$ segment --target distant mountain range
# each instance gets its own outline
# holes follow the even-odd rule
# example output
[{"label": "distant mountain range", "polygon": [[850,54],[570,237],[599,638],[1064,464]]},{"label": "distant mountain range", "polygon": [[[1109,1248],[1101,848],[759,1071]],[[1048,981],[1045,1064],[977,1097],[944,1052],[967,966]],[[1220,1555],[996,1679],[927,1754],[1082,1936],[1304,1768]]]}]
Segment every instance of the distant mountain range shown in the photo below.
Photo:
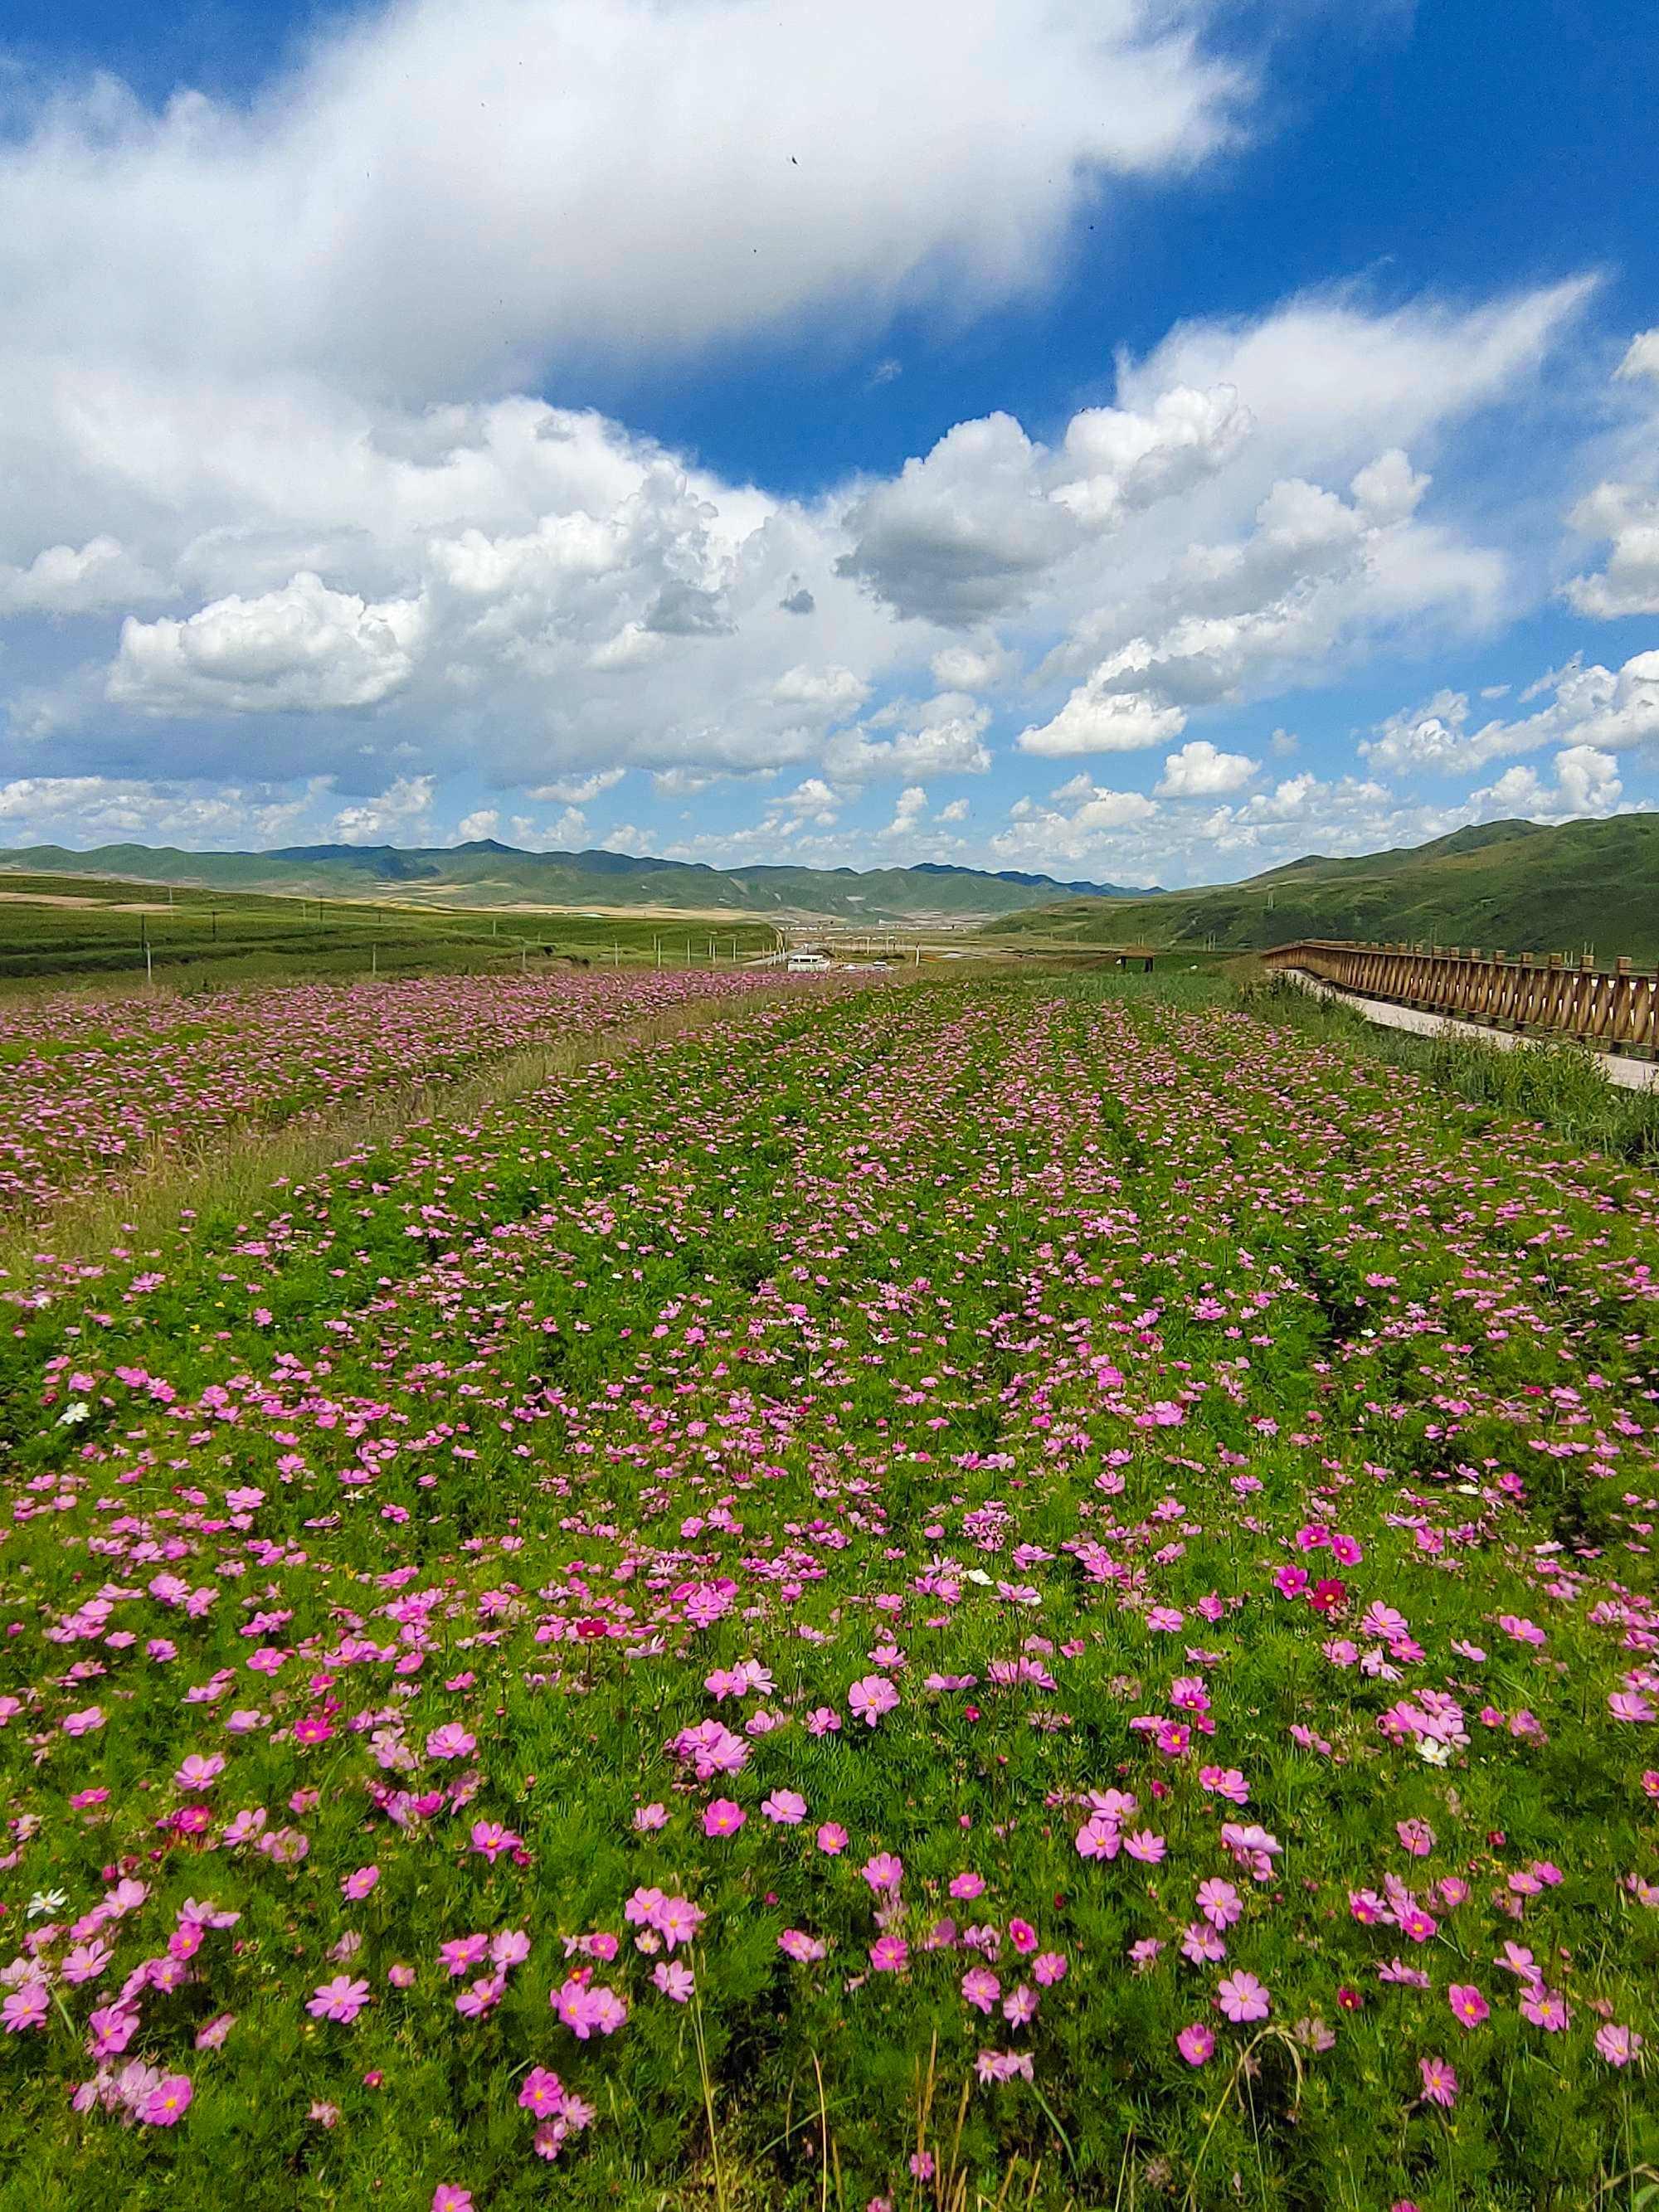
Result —
[{"label": "distant mountain range", "polygon": [[261,853],[198,852],[123,843],[77,853],[54,844],[0,853],[0,869],[85,875],[218,889],[483,907],[515,905],[665,908],[882,922],[986,920],[1073,894],[1096,899],[1146,896],[1122,887],[1012,871],[991,872],[936,863],[864,872],[775,865],[720,871],[702,865],[606,852],[526,852],[488,838],[450,848],[410,849],[331,844],[295,847]]},{"label": "distant mountain range", "polygon": [[1644,964],[1659,960],[1659,814],[1645,813],[1549,827],[1513,819],[1468,828],[1424,845],[1348,859],[1310,855],[1234,884],[1103,899],[1091,897],[1035,904],[988,924],[988,933],[1008,939],[1083,945],[1141,941],[1172,948],[1255,950],[1304,937],[1354,940],[1428,940],[1492,951],[1577,951],[1588,946],[1605,958],[1626,953]]}]

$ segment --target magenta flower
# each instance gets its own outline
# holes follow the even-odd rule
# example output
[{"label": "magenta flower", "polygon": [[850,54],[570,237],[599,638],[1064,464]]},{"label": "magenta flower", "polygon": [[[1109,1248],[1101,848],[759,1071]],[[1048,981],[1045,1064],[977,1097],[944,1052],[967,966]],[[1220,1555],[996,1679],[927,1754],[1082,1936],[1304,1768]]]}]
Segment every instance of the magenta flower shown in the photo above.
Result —
[{"label": "magenta flower", "polygon": [[315,2018],[350,2024],[368,2001],[369,1989],[366,1980],[352,1979],[343,1974],[318,1987],[306,2008]]},{"label": "magenta flower", "polygon": [[658,1962],[653,1971],[652,1980],[657,1990],[673,2002],[683,2004],[690,2001],[695,1985],[692,1970],[680,1962]]},{"label": "magenta flower", "polygon": [[969,1901],[976,1899],[983,1893],[986,1886],[982,1877],[975,1871],[964,1871],[955,1875],[950,1882],[948,1893],[954,1900]]},{"label": "magenta flower", "polygon": [[702,1910],[684,1898],[663,1898],[654,1907],[650,1916],[650,1923],[662,1936],[671,1952],[682,1944],[690,1944],[706,1917]]},{"label": "magenta flower", "polygon": [[764,1817],[779,1825],[799,1825],[805,1818],[807,1808],[805,1799],[795,1791],[785,1789],[775,1790],[763,1801],[761,1809]]},{"label": "magenta flower", "polygon": [[1192,2023],[1180,2031],[1176,2039],[1178,2051],[1187,2063],[1195,2068],[1205,2064],[1213,2054],[1216,2037],[1209,2027],[1200,2023]]},{"label": "magenta flower", "polygon": [[777,1938],[778,1948],[788,1957],[798,1963],[805,1964],[816,1962],[826,1956],[826,1946],[821,1940],[814,1938],[799,1929],[785,1929]]},{"label": "magenta flower", "polygon": [[1268,1992],[1255,1977],[1247,1972],[1239,1972],[1224,1979],[1218,1987],[1217,2000],[1218,2007],[1227,2019],[1235,2023],[1248,2023],[1267,2017],[1271,2008]]},{"label": "magenta flower", "polygon": [[1538,1983],[1523,1989],[1520,2000],[1520,2009],[1525,2020],[1551,2033],[1562,2033],[1570,2023],[1570,2009],[1562,1996]]},{"label": "magenta flower", "polygon": [[1236,1886],[1221,1877],[1211,1877],[1198,1886],[1196,1901],[1200,1914],[1215,1929],[1224,1930],[1232,1925],[1242,1917],[1243,1907]]},{"label": "magenta flower", "polygon": [[32,1979],[27,1981],[0,2002],[0,2022],[7,2034],[15,2034],[28,2029],[40,2029],[45,2027],[50,2010],[50,1991],[44,1980]]},{"label": "magenta flower", "polygon": [[562,2108],[564,2094],[559,2076],[550,2069],[533,2065],[524,2079],[517,2100],[520,2106],[540,2117],[554,2115]]},{"label": "magenta flower", "polygon": [[844,1850],[848,1841],[848,1832],[836,1823],[824,1823],[818,1827],[815,1838],[818,1850],[825,1855],[835,1856]]},{"label": "magenta flower", "polygon": [[1424,2100],[1448,2109],[1455,2104],[1458,2092],[1458,2081],[1454,2069],[1443,2057],[1425,2057],[1419,2062]]},{"label": "magenta flower", "polygon": [[854,1717],[863,1720],[873,1729],[882,1716],[896,1707],[900,1701],[897,1691],[885,1676],[872,1674],[855,1682],[849,1690],[847,1702]]},{"label": "magenta flower", "polygon": [[705,1835],[712,1838],[734,1835],[746,1822],[746,1814],[735,1802],[722,1798],[712,1802],[703,1814],[702,1824]]},{"label": "magenta flower", "polygon": [[870,1949],[869,1955],[872,1969],[877,1972],[898,1972],[908,1963],[908,1947],[902,1939],[896,1936],[886,1935],[880,1937]]},{"label": "magenta flower", "polygon": [[137,2109],[137,2118],[145,2125],[170,2127],[176,2124],[192,2101],[193,2089],[190,2078],[182,2075],[172,2075],[165,2077],[149,2092]]},{"label": "magenta flower", "polygon": [[343,1895],[351,1901],[360,1901],[369,1895],[380,1881],[380,1871],[378,1865],[371,1864],[357,1869],[343,1877],[340,1886]]},{"label": "magenta flower", "polygon": [[472,2195],[469,2190],[451,2183],[440,2183],[435,2189],[432,2201],[431,2212],[474,2212]]},{"label": "magenta flower", "polygon": [[992,2012],[1000,1994],[1000,1984],[997,1976],[984,1966],[970,1969],[963,1978],[960,1989],[966,2002],[988,2015]]},{"label": "magenta flower", "polygon": [[1632,2061],[1644,2046],[1644,2037],[1627,2027],[1608,2023],[1598,2029],[1594,2039],[1594,2047],[1606,2063],[1620,2069]]},{"label": "magenta flower", "polygon": [[476,1748],[476,1737],[458,1723],[449,1723],[429,1732],[424,1742],[427,1757],[440,1760],[452,1760],[470,1756]]},{"label": "magenta flower", "polygon": [[904,1872],[902,1860],[892,1853],[880,1852],[872,1856],[860,1870],[862,1877],[878,1896],[884,1892],[896,1893],[902,1883]]},{"label": "magenta flower", "polygon": [[1453,1984],[1448,1989],[1448,2000],[1454,2015],[1466,2028],[1480,2026],[1489,2017],[1490,2005],[1476,1985]]}]

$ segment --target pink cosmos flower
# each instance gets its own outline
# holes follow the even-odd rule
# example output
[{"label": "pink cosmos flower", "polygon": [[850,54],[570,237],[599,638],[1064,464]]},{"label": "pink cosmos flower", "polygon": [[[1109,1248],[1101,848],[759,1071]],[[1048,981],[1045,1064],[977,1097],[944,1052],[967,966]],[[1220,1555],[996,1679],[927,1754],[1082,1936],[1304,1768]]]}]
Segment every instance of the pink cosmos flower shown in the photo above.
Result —
[{"label": "pink cosmos flower", "polygon": [[1141,1863],[1154,1865],[1160,1863],[1166,1855],[1167,1846],[1164,1837],[1143,1828],[1123,1838],[1123,1848],[1129,1856]]},{"label": "pink cosmos flower", "polygon": [[1196,1894],[1196,1902],[1200,1912],[1212,1927],[1223,1930],[1234,1924],[1243,1915],[1243,1907],[1236,1886],[1220,1877],[1212,1877],[1200,1884]]},{"label": "pink cosmos flower", "polygon": [[360,1901],[369,1895],[380,1881],[380,1871],[378,1865],[371,1864],[357,1869],[343,1877],[340,1886],[343,1895],[350,1901]]},{"label": "pink cosmos flower", "polygon": [[1064,1978],[1068,1970],[1068,1960],[1065,1954],[1045,1953],[1039,1955],[1032,1961],[1032,1978],[1043,1986],[1053,1986]]},{"label": "pink cosmos flower", "polygon": [[425,1741],[425,1752],[428,1758],[441,1760],[452,1760],[470,1756],[476,1748],[476,1737],[458,1723],[451,1723],[444,1724],[428,1733]]},{"label": "pink cosmos flower", "polygon": [[106,1717],[100,1707],[94,1705],[64,1716],[61,1724],[63,1733],[75,1739],[100,1729],[105,1724]]},{"label": "pink cosmos flower", "polygon": [[1594,2040],[1595,2051],[1606,2063],[1620,2069],[1632,2062],[1643,2047],[1644,2039],[1638,2033],[1626,2027],[1609,2023],[1597,2029]]},{"label": "pink cosmos flower", "polygon": [[735,1802],[723,1798],[713,1801],[703,1814],[702,1825],[705,1835],[711,1838],[734,1835],[746,1822],[746,1814]]},{"label": "pink cosmos flower", "polygon": [[775,1823],[781,1825],[799,1825],[804,1819],[807,1811],[806,1800],[797,1792],[788,1790],[777,1790],[763,1801],[761,1809],[763,1816]]},{"label": "pink cosmos flower", "polygon": [[1396,1833],[1403,1848],[1410,1854],[1421,1856],[1429,1855],[1433,1850],[1436,1839],[1434,1832],[1428,1823],[1419,1818],[1395,1823]]},{"label": "pink cosmos flower", "polygon": [[[1659,1717],[1659,1712],[1650,1699],[1638,1692],[1620,1691],[1610,1693],[1607,1699],[1608,1711],[1614,1719],[1625,1723],[1650,1723]],[[64,1724],[66,1730],[69,1725],[67,1720]]]},{"label": "pink cosmos flower", "polygon": [[194,2047],[200,2051],[218,2049],[223,2045],[235,2022],[235,2014],[222,2014],[204,2026],[198,2033],[194,2039]]},{"label": "pink cosmos flower", "polygon": [[224,1770],[226,1762],[222,1755],[216,1753],[204,1755],[192,1753],[185,1758],[173,1777],[176,1785],[185,1790],[203,1790],[210,1788]]},{"label": "pink cosmos flower", "polygon": [[1218,1986],[1217,1998],[1218,2008],[1228,2020],[1237,2024],[1248,2023],[1267,2016],[1271,2008],[1268,1992],[1255,1977],[1247,1972],[1239,1972],[1224,1979]]},{"label": "pink cosmos flower", "polygon": [[165,2076],[150,2092],[137,2109],[137,2118],[146,2125],[171,2127],[178,2123],[192,2100],[193,2090],[190,2078],[179,2074]]},{"label": "pink cosmos flower", "polygon": [[632,1817],[632,1825],[638,1832],[648,1832],[663,1827],[667,1824],[668,1815],[666,1806],[659,1802],[654,1802],[636,1808]]},{"label": "pink cosmos flower", "polygon": [[848,1691],[847,1702],[853,1714],[873,1729],[881,1717],[896,1707],[900,1702],[898,1692],[885,1676],[872,1674],[855,1682]]},{"label": "pink cosmos flower", "polygon": [[690,1944],[706,1917],[702,1909],[682,1898],[663,1898],[652,1914],[651,1923],[663,1937],[671,1952],[682,1944]]},{"label": "pink cosmos flower", "polygon": [[1490,2014],[1490,2005],[1476,1985],[1453,1984],[1448,1989],[1448,2001],[1455,2016],[1464,2026],[1470,2028],[1482,2025]]},{"label": "pink cosmos flower", "polygon": [[550,2001],[559,2019],[580,2039],[586,2040],[596,2032],[608,2037],[625,2023],[628,2015],[625,2003],[611,1990],[601,1985],[588,1986],[573,1977],[554,1992]]},{"label": "pink cosmos flower", "polygon": [[880,1852],[872,1856],[860,1870],[862,1876],[874,1893],[879,1894],[886,1891],[896,1893],[902,1883],[904,1872],[902,1860],[892,1853]]},{"label": "pink cosmos flower", "polygon": [[836,1823],[824,1823],[818,1827],[815,1839],[817,1847],[822,1853],[831,1856],[837,1855],[846,1849],[848,1839],[848,1832]]},{"label": "pink cosmos flower", "polygon": [[660,1962],[653,1969],[652,1980],[658,1990],[675,2002],[684,2003],[690,2000],[695,1986],[693,1972],[689,1966],[678,1962]]},{"label": "pink cosmos flower", "polygon": [[343,1974],[318,1987],[306,2008],[313,2017],[350,2024],[368,2001],[369,1990],[368,1981],[351,1978]]},{"label": "pink cosmos flower", "polygon": [[1085,1858],[1115,1858],[1121,1846],[1121,1833],[1116,1821],[1097,1812],[1091,1814],[1075,1834],[1075,1847],[1079,1855]]},{"label": "pink cosmos flower", "polygon": [[982,1894],[986,1887],[983,1878],[976,1872],[969,1870],[957,1874],[950,1881],[948,1893],[951,1899],[960,1901],[970,1901]]},{"label": "pink cosmos flower", "polygon": [[887,1935],[880,1937],[870,1949],[869,1955],[872,1969],[877,1972],[898,1972],[908,1963],[908,1948],[905,1942],[898,1936]]},{"label": "pink cosmos flower", "polygon": [[1551,2033],[1562,2033],[1570,2023],[1571,2013],[1565,1999],[1559,1993],[1546,1988],[1540,1983],[1526,1988],[1520,1997],[1520,2009],[1525,2020]]},{"label": "pink cosmos flower", "polygon": [[556,2072],[534,2065],[524,2078],[517,2100],[520,2106],[540,2117],[551,2116],[562,2109],[564,2095],[562,2082]]},{"label": "pink cosmos flower", "polygon": [[1458,2092],[1458,2081],[1454,2069],[1443,2057],[1425,2057],[1419,2062],[1424,2100],[1448,2109],[1455,2104]]},{"label": "pink cosmos flower", "polygon": [[826,1946],[821,1940],[811,1937],[803,1931],[787,1928],[777,1938],[778,1948],[788,1957],[799,1964],[814,1963],[826,1956]]},{"label": "pink cosmos flower", "polygon": [[977,1967],[969,1970],[963,1978],[960,1987],[963,1996],[967,2003],[988,2015],[993,2010],[1000,1994],[1000,1984],[996,1975],[985,1967]]},{"label": "pink cosmos flower", "polygon": [[50,2010],[50,1991],[44,1980],[29,1979],[0,2002],[0,2022],[7,2034],[15,2034],[27,2029],[40,2029],[45,2027]]},{"label": "pink cosmos flower", "polygon": [[1187,2063],[1194,2068],[1206,2064],[1214,2052],[1215,2035],[1207,2026],[1194,2022],[1180,2031],[1176,2039],[1178,2051]]},{"label": "pink cosmos flower", "polygon": [[472,2195],[469,2190],[451,2183],[440,2183],[435,2189],[432,2201],[431,2212],[474,2212]]}]

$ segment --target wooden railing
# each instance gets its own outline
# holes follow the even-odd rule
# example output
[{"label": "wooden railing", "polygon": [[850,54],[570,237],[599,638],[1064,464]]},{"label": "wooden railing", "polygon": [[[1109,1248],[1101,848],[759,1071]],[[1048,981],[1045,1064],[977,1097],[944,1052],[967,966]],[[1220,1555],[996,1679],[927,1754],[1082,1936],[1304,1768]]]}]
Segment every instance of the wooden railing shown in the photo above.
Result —
[{"label": "wooden railing", "polygon": [[1642,1054],[1659,1053],[1659,972],[1638,972],[1630,959],[1620,958],[1613,971],[1597,969],[1590,955],[1491,953],[1471,948],[1305,940],[1274,948],[1262,956],[1267,965],[1278,969],[1298,969],[1342,989],[1431,1012],[1510,1030],[1569,1035],[1604,1049]]}]

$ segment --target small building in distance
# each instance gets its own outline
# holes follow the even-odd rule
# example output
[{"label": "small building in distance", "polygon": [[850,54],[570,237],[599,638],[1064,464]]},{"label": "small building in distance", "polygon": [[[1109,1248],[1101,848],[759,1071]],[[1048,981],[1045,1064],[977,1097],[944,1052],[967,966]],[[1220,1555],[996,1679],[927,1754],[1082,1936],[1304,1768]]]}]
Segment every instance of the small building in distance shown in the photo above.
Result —
[{"label": "small building in distance", "polygon": [[790,951],[787,965],[788,974],[829,971],[834,964],[827,953],[817,947],[807,947]]}]

